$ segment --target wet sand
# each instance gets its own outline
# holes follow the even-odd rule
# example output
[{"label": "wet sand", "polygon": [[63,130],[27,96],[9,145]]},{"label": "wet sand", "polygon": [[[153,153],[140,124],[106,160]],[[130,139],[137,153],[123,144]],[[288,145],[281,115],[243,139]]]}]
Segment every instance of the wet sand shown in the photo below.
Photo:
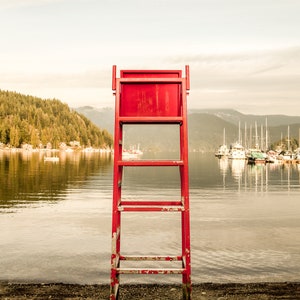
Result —
[{"label": "wet sand", "polygon": [[[281,282],[279,283],[260,283],[238,284],[232,283],[228,284],[206,283],[193,285],[192,300],[266,300],[289,299],[293,300],[300,299],[300,282]],[[90,299],[105,300],[109,299],[109,285],[85,285],[57,283],[53,284],[21,284],[5,282],[0,282],[0,299],[21,299],[19,300],[30,299]],[[176,285],[164,285],[145,284],[141,285],[120,285],[120,300],[131,300],[136,299],[143,300],[168,299],[173,300],[182,299],[182,290],[180,286]]]}]

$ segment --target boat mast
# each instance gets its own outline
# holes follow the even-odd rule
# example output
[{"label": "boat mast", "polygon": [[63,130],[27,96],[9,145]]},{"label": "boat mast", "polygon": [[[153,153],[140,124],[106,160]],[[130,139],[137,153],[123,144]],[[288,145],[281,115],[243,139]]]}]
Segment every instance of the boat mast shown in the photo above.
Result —
[{"label": "boat mast", "polygon": [[263,143],[264,139],[263,134],[263,126],[261,123],[261,147],[260,145],[261,149],[262,151],[263,149]]},{"label": "boat mast", "polygon": [[287,139],[288,145],[288,151],[290,151],[290,127],[288,124],[288,141]]},{"label": "boat mast", "polygon": [[247,123],[245,122],[244,137],[244,146],[246,149],[248,144],[247,141]]},{"label": "boat mast", "polygon": [[253,148],[253,147],[252,144],[253,146],[252,133],[252,123],[250,126],[250,143],[249,148]]},{"label": "boat mast", "polygon": [[257,123],[255,120],[255,149],[257,149],[258,145],[258,136],[257,127]]},{"label": "boat mast", "polygon": [[267,122],[267,118],[266,116],[265,125],[265,129],[266,127],[265,134],[266,138],[264,139],[266,139],[265,144],[265,150],[267,151],[269,147],[268,146],[268,137]]},{"label": "boat mast", "polygon": [[240,120],[239,122],[239,136],[238,141],[240,145],[241,143],[241,135],[240,124]]}]

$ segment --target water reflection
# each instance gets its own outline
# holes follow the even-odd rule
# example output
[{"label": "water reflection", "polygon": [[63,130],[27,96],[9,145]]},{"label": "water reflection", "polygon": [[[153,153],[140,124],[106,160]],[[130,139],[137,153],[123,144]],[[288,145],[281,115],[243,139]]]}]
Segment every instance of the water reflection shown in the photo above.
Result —
[{"label": "water reflection", "polygon": [[5,208],[31,204],[35,202],[52,201],[63,200],[68,189],[73,186],[79,187],[85,184],[89,176],[102,172],[111,165],[111,156],[107,154],[93,154],[81,152],[68,153],[66,152],[58,152],[59,162],[44,161],[44,157],[45,153],[41,152],[24,151],[18,152],[8,152],[0,151],[0,208]]},{"label": "water reflection", "polygon": [[223,188],[231,187],[235,181],[238,189],[252,190],[261,192],[271,190],[283,189],[288,191],[292,189],[298,189],[300,181],[300,164],[285,163],[279,164],[270,163],[268,164],[247,164],[247,161],[243,160],[233,160],[225,158],[217,159],[217,162],[220,176],[222,176]]},{"label": "water reflection", "polygon": [[243,160],[230,160],[230,165],[231,175],[234,179],[234,180],[239,182],[239,181],[243,174],[245,167],[245,161]]}]

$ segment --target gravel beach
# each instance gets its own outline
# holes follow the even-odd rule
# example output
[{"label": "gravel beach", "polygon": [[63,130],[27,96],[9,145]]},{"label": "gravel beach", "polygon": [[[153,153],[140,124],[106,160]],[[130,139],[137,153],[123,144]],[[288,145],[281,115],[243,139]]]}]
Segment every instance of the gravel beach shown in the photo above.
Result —
[{"label": "gravel beach", "polygon": [[[300,282],[281,282],[279,283],[251,283],[247,284],[231,283],[227,284],[209,283],[197,284],[193,285],[192,300],[199,300],[266,300],[289,299],[293,300],[300,299]],[[57,283],[51,284],[23,284],[4,282],[0,282],[0,299],[4,299],[8,300],[15,299],[21,300],[28,299],[90,299],[105,300],[109,299],[109,285],[85,285]],[[134,299],[145,300],[165,299],[176,300],[182,299],[182,291],[180,286],[176,285],[164,285],[145,284],[141,285],[120,285],[120,300],[130,300]]]}]

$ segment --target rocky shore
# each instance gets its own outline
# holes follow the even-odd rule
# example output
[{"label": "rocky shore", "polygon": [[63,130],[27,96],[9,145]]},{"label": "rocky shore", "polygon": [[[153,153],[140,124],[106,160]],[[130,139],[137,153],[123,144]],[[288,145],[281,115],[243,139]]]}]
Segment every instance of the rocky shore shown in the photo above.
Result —
[{"label": "rocky shore", "polygon": [[[286,299],[295,300],[300,299],[300,282],[281,282],[279,283],[255,283],[243,284],[235,283],[221,284],[213,283],[193,284],[192,300],[269,300]],[[109,299],[109,285],[85,285],[57,283],[53,284],[23,284],[4,282],[0,282],[0,299],[12,300],[39,299],[70,299],[74,300],[83,299],[90,299],[105,300]],[[180,286],[176,285],[151,285],[144,284],[142,285],[122,285],[120,288],[120,300],[131,300],[135,299],[144,300],[156,300],[160,299],[167,300],[176,300],[182,299],[182,291]]]}]

